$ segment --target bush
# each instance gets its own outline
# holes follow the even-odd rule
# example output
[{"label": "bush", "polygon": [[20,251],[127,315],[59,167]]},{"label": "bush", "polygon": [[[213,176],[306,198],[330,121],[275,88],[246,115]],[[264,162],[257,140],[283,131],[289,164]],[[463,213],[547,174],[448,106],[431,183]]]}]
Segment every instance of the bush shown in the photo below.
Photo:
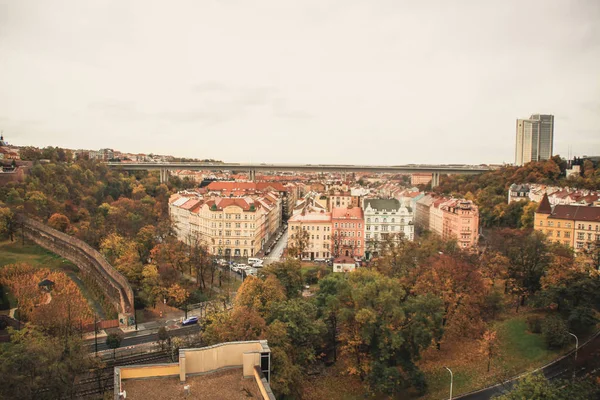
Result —
[{"label": "bush", "polygon": [[598,320],[593,309],[588,307],[579,307],[572,309],[568,317],[568,324],[570,329],[578,333],[586,332],[590,328],[596,324]]},{"label": "bush", "polygon": [[541,333],[542,331],[542,319],[541,317],[537,315],[532,315],[534,316],[529,316],[527,319],[527,324],[530,332],[537,334]]},{"label": "bush", "polygon": [[561,348],[569,341],[569,336],[567,326],[564,320],[558,316],[548,316],[542,323],[541,330],[545,341],[548,348],[553,349]]}]

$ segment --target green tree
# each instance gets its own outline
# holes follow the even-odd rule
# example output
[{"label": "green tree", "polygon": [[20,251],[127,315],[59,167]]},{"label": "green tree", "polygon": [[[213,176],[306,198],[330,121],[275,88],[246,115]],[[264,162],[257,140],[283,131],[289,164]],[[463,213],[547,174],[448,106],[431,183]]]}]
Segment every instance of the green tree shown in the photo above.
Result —
[{"label": "green tree", "polygon": [[349,362],[349,373],[357,375],[366,382],[372,391],[385,393],[391,395],[408,386],[414,386],[421,392],[425,392],[426,384],[422,374],[415,363],[422,349],[429,346],[434,337],[438,337],[441,326],[443,312],[441,302],[433,296],[419,296],[403,301],[407,296],[394,279],[385,277],[374,271],[360,269],[348,275],[349,290],[344,293],[340,300],[342,307],[340,311],[340,340],[342,344],[342,351],[347,354]]},{"label": "green tree", "polygon": [[0,238],[9,238],[12,242],[14,239],[14,233],[16,229],[14,218],[14,215],[11,210],[7,207],[0,207]]},{"label": "green tree", "polygon": [[28,326],[17,332],[9,328],[11,342],[0,346],[0,375],[4,379],[0,388],[0,398],[7,399],[43,399],[74,398],[76,381],[81,372],[97,366],[93,360],[84,349],[81,341],[77,335],[70,335],[63,337],[52,337],[44,335],[40,330],[34,327]]},{"label": "green tree", "polygon": [[586,400],[596,398],[599,393],[598,386],[588,379],[571,382],[562,381],[550,382],[539,372],[526,375],[524,378],[520,379],[516,386],[506,394],[494,397],[497,400],[562,400],[566,399],[573,400]]},{"label": "green tree", "polygon": [[558,316],[554,315],[546,317],[542,323],[541,328],[542,334],[547,346],[551,349],[561,348],[565,346],[569,339],[568,329],[566,324],[563,319]]},{"label": "green tree", "polygon": [[121,334],[115,333],[109,333],[106,338],[106,344],[109,349],[113,349],[113,359],[116,359],[116,349],[120,347],[123,337]]},{"label": "green tree", "polygon": [[292,298],[300,296],[303,285],[303,281],[300,261],[292,258],[287,258],[282,262],[274,263],[267,266],[261,271],[266,275],[274,275],[283,287],[288,298]]}]

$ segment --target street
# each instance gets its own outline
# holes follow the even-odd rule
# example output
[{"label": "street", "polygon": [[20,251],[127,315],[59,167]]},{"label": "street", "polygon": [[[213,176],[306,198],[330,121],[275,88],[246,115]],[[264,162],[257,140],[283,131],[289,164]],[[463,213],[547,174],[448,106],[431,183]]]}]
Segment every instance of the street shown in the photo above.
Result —
[{"label": "street", "polygon": [[[158,341],[158,335],[157,333],[158,329],[153,329],[151,330],[139,331],[126,334],[120,345],[121,348],[140,344]],[[198,333],[200,330],[200,324],[184,327],[177,329],[173,329],[168,331],[171,337],[188,335]],[[108,350],[106,343],[106,337],[98,338],[98,351]],[[93,339],[88,339],[86,343],[89,352],[95,352],[95,344]]]},{"label": "street", "polygon": [[[600,367],[600,358],[598,354],[600,350],[600,335],[597,335],[579,348],[576,366],[576,376],[584,376],[588,373],[595,370]],[[571,354],[542,368],[542,372],[547,379],[569,379],[573,373],[573,364],[574,356]],[[456,396],[455,399],[470,400],[487,400],[495,396],[505,393],[513,387],[517,380],[511,380],[482,390],[463,395]]]},{"label": "street", "polygon": [[288,237],[288,230],[285,230],[279,241],[275,243],[271,252],[269,255],[264,257],[264,264],[267,265],[271,263],[280,261],[283,254],[283,252],[287,245]]}]

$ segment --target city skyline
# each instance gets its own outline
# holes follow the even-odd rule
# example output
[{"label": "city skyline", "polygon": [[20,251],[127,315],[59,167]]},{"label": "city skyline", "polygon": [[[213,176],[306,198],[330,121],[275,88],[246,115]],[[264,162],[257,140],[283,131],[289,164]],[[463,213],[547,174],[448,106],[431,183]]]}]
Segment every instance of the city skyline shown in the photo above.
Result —
[{"label": "city skyline", "polygon": [[[513,163],[515,150],[514,119],[532,112],[555,115],[554,153],[566,157],[570,147],[572,155],[594,155],[600,151],[600,83],[596,75],[600,67],[600,28],[593,23],[600,17],[600,5],[592,0],[569,4],[558,1],[509,1],[494,5],[468,2],[430,6],[351,2],[334,1],[284,5],[279,1],[248,5],[234,1],[215,3],[182,3],[175,7],[156,2],[84,4],[73,1],[19,3],[0,0],[0,50],[3,54],[0,99],[0,127],[10,144],[90,149],[113,148],[124,152],[168,154],[178,157],[211,158],[234,162],[281,162],[391,165],[413,163]],[[536,22],[528,17],[535,12]]]}]

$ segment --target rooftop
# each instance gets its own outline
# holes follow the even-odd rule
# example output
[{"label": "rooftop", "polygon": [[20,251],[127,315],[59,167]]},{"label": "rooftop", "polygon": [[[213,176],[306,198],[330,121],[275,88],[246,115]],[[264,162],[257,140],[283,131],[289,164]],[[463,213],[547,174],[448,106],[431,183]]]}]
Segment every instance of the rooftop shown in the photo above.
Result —
[{"label": "rooftop", "polygon": [[[219,400],[223,399],[234,400],[246,400],[250,398],[259,399],[263,398],[254,378],[243,379],[242,368],[233,368],[203,375],[191,376],[184,383],[180,382],[179,377],[164,377],[152,379],[130,379],[122,381],[122,388],[127,392],[127,399],[162,400],[172,400],[184,398],[188,399]],[[190,385],[190,395],[185,396],[183,386]]]}]

